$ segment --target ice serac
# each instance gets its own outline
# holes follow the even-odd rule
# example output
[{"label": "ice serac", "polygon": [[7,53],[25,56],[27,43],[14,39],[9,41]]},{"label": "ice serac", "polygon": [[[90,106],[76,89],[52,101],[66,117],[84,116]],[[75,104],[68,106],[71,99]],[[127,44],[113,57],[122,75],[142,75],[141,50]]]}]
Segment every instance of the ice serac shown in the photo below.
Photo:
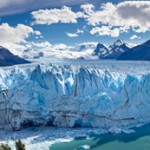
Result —
[{"label": "ice serac", "polygon": [[[37,125],[49,125],[65,127],[102,127],[107,128],[134,125],[138,123],[144,123],[150,121],[150,77],[149,64],[144,64],[142,66],[126,64],[121,66],[117,64],[110,63],[106,68],[106,64],[97,65],[96,67],[91,66],[54,64],[27,65],[4,68],[0,68],[0,82],[1,90],[5,90],[8,89],[8,93],[2,93],[0,96],[0,123],[1,127],[10,126],[13,130],[17,130],[23,127]],[[139,67],[142,67],[141,72],[137,71]],[[131,68],[136,68],[133,72]],[[128,65],[128,67],[120,69]]]}]

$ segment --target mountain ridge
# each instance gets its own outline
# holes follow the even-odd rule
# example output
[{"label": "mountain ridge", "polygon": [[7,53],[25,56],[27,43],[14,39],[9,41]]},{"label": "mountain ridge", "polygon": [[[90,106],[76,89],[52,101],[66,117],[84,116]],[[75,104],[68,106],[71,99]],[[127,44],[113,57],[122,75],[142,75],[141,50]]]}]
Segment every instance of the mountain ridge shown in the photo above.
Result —
[{"label": "mountain ridge", "polygon": [[96,55],[100,58],[98,59],[117,59],[121,54],[130,49],[127,45],[123,40],[118,39],[112,46],[107,47],[100,43],[97,44],[97,46],[94,51],[94,55]]},{"label": "mountain ridge", "polygon": [[150,61],[150,40],[149,40],[145,42],[132,48],[121,55],[119,56],[117,60],[146,60]]},{"label": "mountain ridge", "polygon": [[20,56],[15,55],[8,50],[8,49],[1,46],[0,47],[0,66],[10,66],[18,64],[21,64],[30,63],[30,62],[24,59],[19,57]]}]

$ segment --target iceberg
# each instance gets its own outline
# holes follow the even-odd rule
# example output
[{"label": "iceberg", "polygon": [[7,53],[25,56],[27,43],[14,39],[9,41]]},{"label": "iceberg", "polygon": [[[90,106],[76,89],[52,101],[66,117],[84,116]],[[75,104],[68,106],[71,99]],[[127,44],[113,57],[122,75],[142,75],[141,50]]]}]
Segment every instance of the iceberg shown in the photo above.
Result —
[{"label": "iceberg", "polygon": [[7,127],[16,130],[29,126],[44,125],[63,127],[96,127],[109,129],[110,128],[115,129],[121,127],[134,126],[138,124],[146,123],[150,121],[150,75],[149,62],[118,62],[112,61],[108,62],[104,61],[80,61],[82,62],[44,63],[37,64],[37,63],[22,65],[18,65],[11,67],[4,67],[0,68],[0,86],[1,90],[0,99],[0,125],[2,128]]}]

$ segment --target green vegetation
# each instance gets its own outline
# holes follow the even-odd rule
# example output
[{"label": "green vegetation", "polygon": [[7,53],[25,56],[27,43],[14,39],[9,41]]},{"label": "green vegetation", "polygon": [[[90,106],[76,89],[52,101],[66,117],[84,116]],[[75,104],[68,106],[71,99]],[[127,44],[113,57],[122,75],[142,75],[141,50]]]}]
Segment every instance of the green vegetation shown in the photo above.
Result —
[{"label": "green vegetation", "polygon": [[0,146],[0,150],[11,150],[11,149],[8,144],[1,144]]},{"label": "green vegetation", "polygon": [[16,143],[16,150],[25,150],[25,144],[23,144],[21,140],[17,140],[19,141],[16,141],[15,145]]},{"label": "green vegetation", "polygon": [[[25,144],[23,144],[21,140],[19,140],[15,142],[16,148],[16,150],[25,150]],[[0,150],[11,150],[11,149],[8,144],[0,144]]]}]

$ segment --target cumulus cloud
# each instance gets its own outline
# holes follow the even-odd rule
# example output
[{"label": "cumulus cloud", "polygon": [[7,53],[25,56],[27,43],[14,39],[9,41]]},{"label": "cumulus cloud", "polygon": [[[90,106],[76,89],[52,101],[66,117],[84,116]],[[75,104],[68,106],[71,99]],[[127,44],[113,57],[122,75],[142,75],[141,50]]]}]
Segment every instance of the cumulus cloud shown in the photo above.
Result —
[{"label": "cumulus cloud", "polygon": [[72,33],[66,32],[67,36],[72,37],[78,37],[80,35],[78,34],[83,34],[84,32],[84,30],[76,29],[78,30],[74,33]]},{"label": "cumulus cloud", "polygon": [[[90,0],[1,0],[0,3],[0,16],[3,16],[15,14],[28,11],[31,10],[39,9],[43,8],[56,7],[66,5],[68,6],[77,5],[83,4],[92,1]],[[98,0],[93,0],[93,2],[96,1]]]},{"label": "cumulus cloud", "polygon": [[10,26],[8,23],[2,23],[4,24],[0,25],[0,45],[5,47],[13,51],[13,53],[18,54],[19,51],[17,50],[21,50],[20,51],[25,48],[25,45],[27,42],[26,38],[27,40],[31,34],[32,35],[38,36],[42,34],[38,31],[34,31],[31,27],[21,24],[19,24],[15,27]]},{"label": "cumulus cloud", "polygon": [[[113,37],[118,37],[122,33],[127,32],[131,30],[137,33],[133,34],[144,33],[150,30],[150,1],[124,1],[122,2],[118,0],[116,1],[114,0],[115,4],[102,0],[98,3],[105,2],[99,6],[91,4],[87,4],[81,5],[81,11],[74,11],[69,7],[66,6],[70,5],[79,4],[91,2],[90,0],[78,0],[80,1],[75,0],[65,1],[67,0],[57,1],[59,0],[43,2],[42,0],[28,0],[28,6],[26,0],[8,0],[6,1],[0,1],[0,15],[7,15],[7,12],[3,10],[7,8],[10,15],[11,6],[15,14],[24,10],[22,9],[29,10],[28,7],[33,9],[41,7],[41,8],[49,6],[58,6],[67,5],[60,8],[42,9],[32,12],[31,14],[34,20],[33,20],[32,24],[45,24],[49,25],[57,23],[77,23],[79,18],[83,18],[86,22],[84,31],[79,29],[74,33],[66,32],[67,36],[72,37],[77,37],[85,31],[89,30],[88,25],[93,27],[89,32],[93,35],[96,34],[100,36],[105,36],[105,35]],[[17,43],[25,43],[27,38],[32,34],[36,35],[36,38],[42,37],[40,31],[35,31],[30,27],[28,26],[22,35],[18,34],[18,36],[14,36],[15,41],[11,42],[17,47],[24,46]],[[22,32],[24,28],[22,24],[15,27],[11,27],[7,24],[9,27],[14,29],[16,34],[20,28]],[[4,46],[9,42],[4,42],[1,35],[0,39]],[[10,33],[9,41],[12,36],[12,32],[11,31]],[[134,36],[129,38],[133,39],[138,38]],[[93,0],[92,3],[97,2],[97,0]],[[40,2],[41,6],[38,6]],[[0,26],[4,27],[4,24]],[[2,32],[2,28],[0,32]],[[23,36],[25,37],[20,37]]]},{"label": "cumulus cloud", "polygon": [[131,40],[138,39],[142,38],[136,35],[134,35],[130,37]]},{"label": "cumulus cloud", "polygon": [[61,9],[43,9],[36,11],[35,11],[31,13],[33,17],[36,20],[31,24],[45,24],[50,25],[56,23],[77,23],[77,19],[83,16],[83,13],[79,12],[76,12],[78,13],[72,11],[70,7],[63,6]]},{"label": "cumulus cloud", "polygon": [[106,26],[101,26],[103,27],[95,27],[89,32],[93,35],[94,34],[98,34],[100,36],[107,36],[105,35],[113,37],[118,37],[119,35],[119,29],[118,28],[112,29],[110,27]]},{"label": "cumulus cloud", "polygon": [[78,34],[76,33],[72,33],[66,32],[67,36],[72,37],[78,37]]},{"label": "cumulus cloud", "polygon": [[[15,14],[19,13],[33,10],[38,9],[44,8],[57,7],[64,6],[64,5],[68,6],[79,5],[87,3],[92,3],[98,5],[101,3],[105,3],[110,1],[108,0],[0,0],[0,16],[3,16]],[[125,0],[110,0],[113,2],[117,3]]]},{"label": "cumulus cloud", "polygon": [[77,32],[75,33],[82,34],[85,32],[83,30],[77,29]]},{"label": "cumulus cloud", "polygon": [[150,30],[150,1],[128,1],[124,2],[121,2],[117,4],[107,3],[101,5],[99,9],[100,10],[95,10],[95,7],[92,5],[86,4],[88,5],[82,5],[81,7],[85,13],[86,15],[84,16],[88,24],[94,26],[104,25],[108,25],[114,27],[118,27],[119,30],[124,29],[126,29],[121,32],[131,29],[136,32],[140,33],[143,32],[143,33]]},{"label": "cumulus cloud", "polygon": [[[45,48],[53,46],[51,45],[52,44],[47,41],[45,41],[43,42],[32,42],[30,43],[30,47],[35,46],[35,47],[40,48]],[[31,45],[32,45],[33,46],[31,46]]]},{"label": "cumulus cloud", "polygon": [[95,7],[93,6],[95,5],[89,4],[83,4],[85,5],[81,5],[81,9],[83,9],[83,10],[86,14],[90,14],[89,15],[93,13]]},{"label": "cumulus cloud", "polygon": [[[101,4],[99,8],[98,9],[92,4],[87,4],[81,5],[81,11],[76,12],[72,11],[70,7],[65,6],[60,9],[42,9],[31,13],[34,19],[33,25],[34,24],[45,24],[50,25],[56,23],[77,23],[78,18],[80,18],[84,19],[87,23],[87,25],[93,26],[93,28],[90,32],[91,34],[106,35],[113,37],[117,37],[122,33],[126,32],[126,33],[130,30],[131,30],[137,33],[144,33],[150,30],[150,2],[148,1],[125,1],[117,4],[109,3],[111,2]],[[65,33],[70,37],[76,37],[78,36],[78,32],[74,33],[67,33],[69,32]],[[79,31],[79,33],[83,32],[84,31]]]},{"label": "cumulus cloud", "polygon": [[70,48],[71,47],[62,43],[58,43],[58,44],[53,45],[53,48],[56,50],[66,50]]}]

